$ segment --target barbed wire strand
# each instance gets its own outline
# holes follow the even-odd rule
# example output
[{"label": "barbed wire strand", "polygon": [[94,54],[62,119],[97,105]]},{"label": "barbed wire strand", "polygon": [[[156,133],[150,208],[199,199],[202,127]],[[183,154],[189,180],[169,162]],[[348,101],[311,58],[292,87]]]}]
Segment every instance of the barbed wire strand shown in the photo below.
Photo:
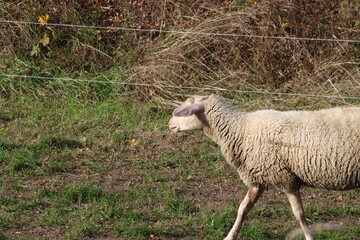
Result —
[{"label": "barbed wire strand", "polygon": [[298,37],[280,36],[255,35],[240,34],[224,33],[217,33],[203,32],[195,31],[197,32],[187,31],[169,30],[151,29],[137,28],[115,27],[105,26],[83,25],[70,24],[52,23],[44,23],[27,21],[7,20],[0,20],[0,23],[8,23],[40,25],[44,25],[62,27],[88,28],[95,29],[119,30],[126,31],[137,31],[146,32],[169,33],[182,34],[203,35],[216,36],[237,37],[260,38],[280,39],[293,40],[321,41],[336,42],[345,42],[360,43],[360,40],[342,39],[317,38]]},{"label": "barbed wire strand", "polygon": [[125,82],[113,81],[109,81],[91,80],[85,79],[63,78],[52,77],[40,76],[19,75],[15,74],[0,74],[0,76],[6,77],[29,78],[47,80],[73,81],[76,82],[98,83],[105,84],[114,84],[134,86],[152,87],[161,88],[187,89],[197,90],[210,91],[234,92],[240,93],[255,94],[274,95],[297,96],[307,97],[326,98],[343,99],[347,99],[360,100],[360,95],[359,97],[351,96],[340,96],[330,95],[308,94],[295,93],[275,92],[260,91],[244,90],[240,90],[220,88],[199,87],[187,86],[181,86],[173,85],[157,84],[137,83]]}]

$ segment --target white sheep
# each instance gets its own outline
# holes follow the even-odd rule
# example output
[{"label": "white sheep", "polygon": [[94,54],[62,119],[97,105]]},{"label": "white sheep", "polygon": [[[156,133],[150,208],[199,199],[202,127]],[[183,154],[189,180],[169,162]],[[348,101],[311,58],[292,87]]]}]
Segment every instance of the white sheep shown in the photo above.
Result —
[{"label": "white sheep", "polygon": [[299,192],[300,186],[307,186],[332,190],[344,190],[360,188],[360,107],[349,107],[325,109],[317,111],[290,111],[284,112],[272,110],[264,110],[248,113],[240,111],[216,95],[209,96],[195,96],[187,99],[184,104],[174,110],[173,115],[169,122],[169,128],[174,132],[193,130],[201,130],[220,146],[222,152],[228,163],[236,169],[241,179],[249,189],[239,208],[236,220],[225,240],[235,240],[239,230],[247,214],[264,191],[270,187],[275,187],[284,191],[291,205],[293,213],[298,221],[305,236],[306,240],[313,240],[314,236],[305,220],[303,208]]}]

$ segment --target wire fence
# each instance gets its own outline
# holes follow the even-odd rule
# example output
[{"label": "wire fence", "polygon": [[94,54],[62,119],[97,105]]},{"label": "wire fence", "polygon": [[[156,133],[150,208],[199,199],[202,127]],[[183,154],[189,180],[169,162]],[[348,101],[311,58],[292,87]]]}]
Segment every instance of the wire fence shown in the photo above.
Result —
[{"label": "wire fence", "polygon": [[[90,83],[113,84],[134,86],[181,89],[187,89],[209,91],[235,92],[240,93],[273,95],[296,96],[308,97],[327,98],[360,100],[360,96],[343,96],[312,94],[293,93],[262,91],[242,90],[218,88],[183,86],[171,85],[157,84],[137,83],[113,81],[106,81],[82,79],[49,77],[43,76],[35,76],[11,74],[0,73],[0,76],[4,77],[37,79],[44,80],[57,80],[62,81],[85,82]],[[8,20],[0,19],[0,23],[42,25],[61,27],[87,28],[94,29],[118,30],[127,31],[167,33],[182,34],[204,35],[215,36],[238,37],[259,38],[282,39],[291,40],[314,41],[343,42],[356,43],[360,43],[360,40],[348,39],[313,38],[296,37],[280,36],[252,35],[241,34],[223,33],[196,32],[188,31],[166,30],[153,29],[133,28],[86,25],[66,24],[56,23],[45,23],[26,21]]]},{"label": "wire fence", "polygon": [[26,78],[30,79],[51,80],[69,81],[76,82],[98,83],[105,84],[113,84],[133,86],[151,87],[160,88],[186,89],[195,90],[210,91],[229,92],[233,92],[247,94],[254,94],[273,95],[296,96],[309,97],[326,98],[343,99],[347,99],[360,100],[360,95],[359,97],[353,96],[341,96],[331,95],[309,94],[295,93],[277,92],[259,91],[247,90],[240,90],[220,88],[199,87],[185,86],[170,85],[158,84],[134,83],[129,82],[111,81],[90,80],[86,79],[63,78],[40,76],[19,75],[13,74],[0,74],[0,76],[5,77]]},{"label": "wire fence", "polygon": [[53,23],[44,23],[27,21],[7,20],[0,20],[0,23],[26,24],[35,25],[44,25],[60,27],[68,27],[83,28],[98,29],[115,30],[130,31],[160,33],[186,34],[197,35],[219,36],[230,37],[236,37],[259,38],[281,39],[290,40],[314,41],[342,42],[360,43],[360,40],[348,39],[326,38],[318,38],[300,37],[278,36],[256,35],[239,34],[225,33],[217,33],[193,31],[166,30],[154,29],[135,28],[117,27],[104,26],[84,25],[69,24]]}]

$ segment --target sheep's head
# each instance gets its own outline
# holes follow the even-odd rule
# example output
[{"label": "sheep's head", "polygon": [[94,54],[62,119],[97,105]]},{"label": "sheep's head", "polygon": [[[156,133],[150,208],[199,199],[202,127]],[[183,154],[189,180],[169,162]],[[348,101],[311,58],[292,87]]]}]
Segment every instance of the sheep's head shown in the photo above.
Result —
[{"label": "sheep's head", "polygon": [[203,128],[204,124],[200,117],[200,116],[204,111],[204,106],[208,98],[207,96],[193,96],[188,98],[184,103],[173,111],[173,116],[169,122],[169,128],[172,132],[176,133],[180,131],[199,130]]}]

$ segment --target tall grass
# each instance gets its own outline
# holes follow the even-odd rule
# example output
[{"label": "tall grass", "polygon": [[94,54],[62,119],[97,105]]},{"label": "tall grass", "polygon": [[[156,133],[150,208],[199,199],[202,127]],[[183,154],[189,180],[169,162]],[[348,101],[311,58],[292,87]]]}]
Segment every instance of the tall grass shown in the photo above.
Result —
[{"label": "tall grass", "polygon": [[[140,81],[166,83],[170,82],[176,85],[216,87],[235,89],[248,89],[255,90],[260,89],[275,90],[284,92],[321,93],[339,95],[343,94],[356,95],[359,90],[359,71],[358,44],[322,42],[318,41],[284,40],[261,38],[241,38],[218,37],[203,35],[184,35],[172,34],[158,44],[157,52],[147,54],[147,60],[143,65],[134,68],[134,75],[130,77],[134,81]],[[341,1],[336,4],[318,1],[313,3],[304,2],[292,3],[287,1],[263,1],[255,5],[244,4],[237,9],[227,8],[210,10],[205,16],[197,15],[197,20],[188,31],[201,32],[213,32],[273,36],[286,36],[328,38],[357,39],[359,36],[355,9],[357,2],[348,0],[346,4]]]},{"label": "tall grass", "polygon": [[[82,78],[105,80],[206,87],[219,87],[233,89],[262,90],[304,93],[320,93],[330,95],[356,95],[359,91],[359,47],[357,43],[346,43],[258,38],[228,37],[197,35],[148,33],[59,27],[15,24],[1,24],[0,46],[3,57],[0,62],[0,72],[33,75]],[[58,4],[54,1],[1,1],[0,16],[5,19],[36,21],[39,16],[49,13],[51,22],[107,26],[117,26],[183,30],[201,32],[212,32],[260,35],[350,39],[357,39],[359,30],[357,6],[358,1],[307,2],[302,0],[296,4],[288,1],[224,1],[218,6],[217,1],[184,3],[174,3],[170,1],[158,1],[140,2],[134,5],[122,1],[112,5],[106,5],[106,1],[64,1]],[[1,95],[17,94],[48,95],[65,95],[71,92],[82,98],[105,98],[136,91],[141,94],[131,95],[139,99],[174,99],[178,93],[183,94],[190,91],[156,88],[126,88],[102,84],[79,84],[51,80],[11,79],[0,77]],[[227,97],[243,100],[242,96],[228,92]],[[304,100],[295,99],[293,105],[304,104]],[[42,44],[45,37],[49,38],[49,44]],[[343,101],[334,100],[332,104],[339,104]]]}]

